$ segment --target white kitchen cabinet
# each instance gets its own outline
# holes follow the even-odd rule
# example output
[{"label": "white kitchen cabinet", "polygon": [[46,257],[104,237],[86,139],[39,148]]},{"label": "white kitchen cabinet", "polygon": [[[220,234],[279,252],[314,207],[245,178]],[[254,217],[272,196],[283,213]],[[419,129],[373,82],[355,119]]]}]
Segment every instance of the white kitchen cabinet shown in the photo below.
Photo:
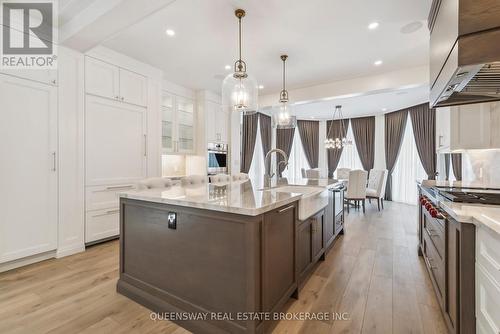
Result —
[{"label": "white kitchen cabinet", "polygon": [[146,123],[146,108],[94,96],[87,95],[85,115],[85,158],[86,186],[118,184],[134,182],[147,177],[147,146]]},{"label": "white kitchen cabinet", "polygon": [[86,93],[117,100],[120,98],[119,81],[119,69],[118,67],[100,60],[90,57],[86,57],[85,62],[85,89]]},{"label": "white kitchen cabinet", "polygon": [[484,227],[478,226],[476,236],[476,316],[477,334],[498,333],[500,328],[500,236],[496,233]]},{"label": "white kitchen cabinet", "polygon": [[120,68],[119,72],[119,76],[120,99],[124,102],[130,103],[142,106],[147,106],[147,79],[145,76]]},{"label": "white kitchen cabinet", "polygon": [[86,211],[85,238],[85,243],[89,244],[100,240],[114,237],[119,235],[119,216],[120,212],[119,207],[115,208],[91,211]]},{"label": "white kitchen cabinet", "polygon": [[194,100],[174,95],[164,91],[162,99],[162,150],[164,154],[173,153],[178,153],[191,154],[195,153],[196,128],[195,117],[195,104]]},{"label": "white kitchen cabinet", "polygon": [[481,104],[476,104],[438,108],[436,111],[436,148],[438,152],[443,153],[459,150],[500,148],[500,140],[496,139],[496,134],[498,127],[498,115],[500,111],[496,103],[485,103]]},{"label": "white kitchen cabinet", "polygon": [[0,152],[2,159],[0,166],[0,182],[2,190],[0,192],[0,263],[16,260],[22,258],[55,250],[57,246],[58,155],[57,146],[57,88],[50,85],[6,75],[0,74]]},{"label": "white kitchen cabinet", "polygon": [[13,70],[5,69],[1,69],[0,72],[1,73],[17,77],[50,85],[56,86],[58,85],[57,78],[57,74],[58,76],[57,70],[43,69],[11,69]]},{"label": "white kitchen cabinet", "polygon": [[228,132],[229,134],[228,125],[229,117],[228,112],[224,111],[221,105],[217,103],[210,101],[206,101],[206,127],[207,143],[228,143]]},{"label": "white kitchen cabinet", "polygon": [[147,106],[147,78],[139,74],[119,67],[92,57],[86,57],[85,68],[85,87],[86,93],[141,106]]}]

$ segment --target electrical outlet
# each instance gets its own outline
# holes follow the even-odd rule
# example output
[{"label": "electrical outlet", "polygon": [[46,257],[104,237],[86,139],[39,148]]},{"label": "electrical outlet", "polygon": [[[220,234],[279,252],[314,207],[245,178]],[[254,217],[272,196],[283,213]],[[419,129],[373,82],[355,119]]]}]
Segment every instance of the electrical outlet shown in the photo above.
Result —
[{"label": "electrical outlet", "polygon": [[171,229],[176,229],[177,221],[177,214],[174,212],[169,212],[167,218],[168,224],[168,228]]}]

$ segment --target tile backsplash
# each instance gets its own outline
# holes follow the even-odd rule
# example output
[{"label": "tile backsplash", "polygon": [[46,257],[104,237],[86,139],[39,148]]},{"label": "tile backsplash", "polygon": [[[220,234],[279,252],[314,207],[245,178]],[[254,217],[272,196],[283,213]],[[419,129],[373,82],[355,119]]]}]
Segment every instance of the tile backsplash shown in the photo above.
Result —
[{"label": "tile backsplash", "polygon": [[470,182],[479,183],[485,186],[494,187],[500,187],[500,150],[472,150],[463,152],[462,157],[462,180],[465,182]]}]

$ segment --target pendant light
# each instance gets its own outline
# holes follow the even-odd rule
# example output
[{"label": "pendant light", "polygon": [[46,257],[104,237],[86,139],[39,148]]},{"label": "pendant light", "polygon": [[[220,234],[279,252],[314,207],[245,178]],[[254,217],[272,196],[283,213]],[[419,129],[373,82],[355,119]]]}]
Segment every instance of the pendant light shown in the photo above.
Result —
[{"label": "pendant light", "polygon": [[[342,106],[338,104],[335,108],[332,123],[331,121],[330,127],[328,131],[327,138],[324,143],[326,149],[341,149],[348,145],[352,145],[352,141],[346,139],[347,133],[347,129],[344,125],[342,110]],[[331,134],[336,114],[340,123],[340,137],[332,138]]]},{"label": "pendant light", "polygon": [[286,89],[286,61],[288,57],[287,55],[281,55],[281,59],[283,63],[283,84],[282,89],[280,93],[279,105],[277,109],[274,113],[274,123],[277,129],[286,129],[295,128],[297,123],[296,116],[291,115],[292,107],[289,103],[288,92]]},{"label": "pendant light", "polygon": [[245,114],[251,114],[257,112],[258,104],[258,88],[256,80],[247,73],[247,67],[246,62],[242,60],[241,24],[241,20],[245,15],[245,11],[241,9],[236,9],[235,14],[238,20],[239,34],[239,59],[234,64],[234,73],[229,74],[224,80],[222,86],[222,96],[223,106],[228,110],[238,112],[242,112]]}]

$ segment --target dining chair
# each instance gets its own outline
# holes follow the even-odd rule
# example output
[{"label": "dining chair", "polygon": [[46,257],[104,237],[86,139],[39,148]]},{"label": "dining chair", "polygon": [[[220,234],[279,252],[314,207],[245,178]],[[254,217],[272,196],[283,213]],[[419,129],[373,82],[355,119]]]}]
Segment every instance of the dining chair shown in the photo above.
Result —
[{"label": "dining chair", "polygon": [[189,176],[183,177],[181,180],[181,184],[184,185],[199,185],[204,184],[208,182],[208,180],[207,176],[203,175],[191,175]]},{"label": "dining chair", "polygon": [[309,170],[305,170],[306,178],[317,179],[321,178],[320,177],[321,171],[318,169],[307,169]]},{"label": "dining chair", "polygon": [[218,175],[214,175],[210,176],[210,182],[213,183],[221,183],[226,182],[226,183],[231,181],[231,176],[227,174],[216,174]]},{"label": "dining chair", "polygon": [[349,177],[349,172],[352,170],[348,168],[337,168],[337,175],[336,179],[341,180],[347,180]]},{"label": "dining chair", "polygon": [[140,190],[154,189],[167,188],[172,186],[173,184],[172,180],[168,178],[162,177],[156,177],[154,178],[150,178],[139,181],[137,185],[137,189]]},{"label": "dining chair", "polygon": [[245,173],[240,173],[232,175],[232,181],[245,181],[249,179],[249,175]]},{"label": "dining chair", "polygon": [[388,175],[388,170],[384,169],[385,170],[376,170],[372,169],[370,171],[367,189],[366,190],[366,196],[371,203],[371,199],[376,199],[377,201],[379,211],[382,204],[382,209],[384,209],[383,203]]},{"label": "dining chair", "polygon": [[349,213],[349,206],[351,201],[354,202],[354,205],[359,207],[359,202],[362,202],[363,213],[365,213],[366,187],[368,173],[363,170],[353,170],[349,172],[347,190],[345,196],[345,200],[347,204],[347,210]]}]

